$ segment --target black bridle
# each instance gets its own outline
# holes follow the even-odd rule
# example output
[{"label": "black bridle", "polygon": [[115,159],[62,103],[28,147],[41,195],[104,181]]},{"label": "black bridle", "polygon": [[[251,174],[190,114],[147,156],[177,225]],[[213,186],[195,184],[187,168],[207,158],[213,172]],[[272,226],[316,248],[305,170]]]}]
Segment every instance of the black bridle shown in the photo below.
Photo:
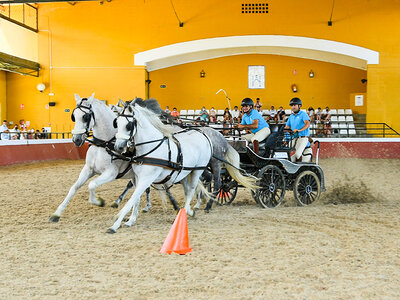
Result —
[{"label": "black bridle", "polygon": [[75,110],[77,109],[81,110],[84,114],[82,118],[82,120],[85,124],[86,123],[85,133],[88,137],[89,135],[89,128],[91,119],[93,118],[93,121],[95,121],[95,116],[93,111],[92,110],[92,106],[90,103],[89,106],[86,106],[82,103],[86,100],[89,100],[86,98],[82,98],[82,99],[79,105],[76,106],[72,112],[71,117],[71,119],[74,123],[76,120],[74,114]]},{"label": "black bridle", "polygon": [[[114,119],[113,124],[114,128],[118,128],[117,123],[117,118],[122,117],[126,117],[125,118],[127,121],[126,130],[129,131],[129,139],[132,143],[134,132],[135,127],[136,129],[137,123],[134,112],[130,106],[130,102],[127,102],[124,107],[121,113],[118,114],[118,117]],[[128,107],[129,109],[129,111],[133,114],[126,114],[125,111]],[[132,118],[132,121],[129,120],[129,118]]]}]

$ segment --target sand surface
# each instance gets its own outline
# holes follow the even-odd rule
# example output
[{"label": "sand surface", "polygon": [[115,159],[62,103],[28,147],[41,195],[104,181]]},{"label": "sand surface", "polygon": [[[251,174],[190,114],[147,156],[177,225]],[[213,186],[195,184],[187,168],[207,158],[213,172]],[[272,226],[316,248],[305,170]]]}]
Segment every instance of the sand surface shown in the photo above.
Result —
[{"label": "sand surface", "polygon": [[[164,207],[156,192],[152,192],[153,206],[149,213],[140,213],[136,224],[131,228],[121,228],[115,235],[105,234],[117,210],[110,207],[128,181],[120,180],[100,187],[97,194],[108,201],[103,208],[89,205],[87,184],[72,199],[58,223],[49,223],[48,219],[66,195],[82,168],[84,161],[61,161],[4,167],[0,169],[1,182],[0,187],[0,299],[320,299],[398,299],[400,292],[400,160],[325,159],[321,161],[326,177],[327,191],[316,204],[306,207],[296,207],[291,191],[287,193],[285,205],[274,209],[262,209],[252,199],[249,191],[241,190],[232,205],[215,207],[209,215],[198,210],[196,218],[188,218],[190,241],[193,252],[185,256],[160,254],[159,251],[175,218],[171,205]],[[182,207],[183,201],[181,186],[176,186],[173,191]],[[352,196],[357,203],[346,204]]]}]

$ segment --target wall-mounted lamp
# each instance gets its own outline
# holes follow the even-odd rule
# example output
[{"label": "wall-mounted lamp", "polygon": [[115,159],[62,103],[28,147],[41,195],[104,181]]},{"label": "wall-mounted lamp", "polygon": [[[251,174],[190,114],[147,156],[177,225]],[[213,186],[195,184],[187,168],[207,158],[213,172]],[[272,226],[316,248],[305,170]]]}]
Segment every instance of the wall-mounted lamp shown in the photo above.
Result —
[{"label": "wall-mounted lamp", "polygon": [[205,74],[206,74],[204,70],[201,70],[200,74],[200,78],[205,78]]},{"label": "wall-mounted lamp", "polygon": [[45,84],[41,83],[40,82],[37,86],[37,90],[42,93],[44,92],[42,91],[44,91],[46,87]]},{"label": "wall-mounted lamp", "polygon": [[367,82],[367,79],[361,79],[361,81],[363,84]]},{"label": "wall-mounted lamp", "polygon": [[291,87],[291,88],[293,92],[297,92],[297,88],[296,84],[292,84]]},{"label": "wall-mounted lamp", "polygon": [[310,69],[309,76],[311,78],[315,77],[314,76],[314,72],[311,70]]}]

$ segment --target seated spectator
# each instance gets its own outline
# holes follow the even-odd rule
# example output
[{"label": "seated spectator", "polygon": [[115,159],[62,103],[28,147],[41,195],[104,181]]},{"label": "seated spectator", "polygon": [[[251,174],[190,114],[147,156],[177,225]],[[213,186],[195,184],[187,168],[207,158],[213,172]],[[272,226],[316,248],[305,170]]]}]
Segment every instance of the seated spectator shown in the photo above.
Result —
[{"label": "seated spectator", "polygon": [[315,111],[315,113],[314,111],[316,123],[320,123],[321,119],[321,114],[322,110],[321,112],[321,107],[318,107]]},{"label": "seated spectator", "polygon": [[12,134],[10,134],[10,138],[11,140],[15,140],[19,139],[19,135],[20,131],[17,124],[10,130],[8,131]]},{"label": "seated spectator", "polygon": [[34,133],[34,138],[37,139],[41,139],[41,134],[39,130],[36,130]]},{"label": "seated spectator", "polygon": [[8,124],[6,120],[3,120],[3,124],[0,127],[0,131],[1,135],[0,136],[2,140],[9,140],[10,138],[9,132],[10,132],[8,127],[7,124]]},{"label": "seated spectator", "polygon": [[29,130],[28,131],[27,139],[34,139],[35,135],[35,131],[33,128]]},{"label": "seated spectator", "polygon": [[275,116],[277,112],[274,107],[275,106],[271,106],[270,113],[271,114],[267,117],[267,121],[274,120],[275,120]]},{"label": "seated spectator", "polygon": [[315,115],[313,107],[309,107],[307,111],[308,116],[309,116],[311,124],[312,123],[314,123],[315,119]]},{"label": "seated spectator", "polygon": [[171,116],[175,118],[173,119],[177,119],[179,116],[179,112],[178,112],[176,107],[174,107],[172,113],[171,111]]},{"label": "seated spectator", "polygon": [[275,122],[280,123],[284,122],[286,117],[286,114],[282,106],[280,106],[275,116]]},{"label": "seated spectator", "polygon": [[320,120],[321,118],[321,122],[323,125],[323,132],[325,136],[329,137],[331,134],[331,120],[330,122],[331,115],[329,107],[327,106],[321,113]]},{"label": "seated spectator", "polygon": [[226,108],[223,115],[224,120],[223,121],[223,129],[224,127],[223,133],[224,135],[228,135],[229,134],[229,130],[231,126],[232,122],[232,116],[229,110],[229,108]]},{"label": "seated spectator", "polygon": [[233,111],[232,112],[233,123],[239,123],[241,122],[241,118],[242,116],[241,112],[238,108],[238,106],[235,106]]},{"label": "seated spectator", "polygon": [[203,106],[201,110],[198,118],[196,119],[202,122],[203,123],[208,123],[209,121],[209,115],[207,111],[204,106]]},{"label": "seated spectator", "polygon": [[171,112],[168,105],[167,107],[166,105],[165,111],[166,113],[171,114]]},{"label": "seated spectator", "polygon": [[215,107],[212,107],[209,112],[209,119],[211,123],[216,123],[217,121],[217,113],[215,109],[213,108]]},{"label": "seated spectator", "polygon": [[262,104],[261,102],[260,104],[260,99],[258,98],[256,98],[256,103],[254,104],[254,108],[259,112],[261,112]]}]

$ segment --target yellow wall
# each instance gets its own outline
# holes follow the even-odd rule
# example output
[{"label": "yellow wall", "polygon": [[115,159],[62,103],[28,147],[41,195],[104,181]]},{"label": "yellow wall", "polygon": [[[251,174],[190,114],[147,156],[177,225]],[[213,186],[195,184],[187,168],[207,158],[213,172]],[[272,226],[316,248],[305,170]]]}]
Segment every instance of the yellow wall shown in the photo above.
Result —
[{"label": "yellow wall", "polygon": [[1,124],[3,120],[7,118],[7,109],[6,102],[7,104],[6,97],[6,74],[4,71],[0,71],[0,118]]},{"label": "yellow wall", "polygon": [[[233,0],[214,1],[210,0],[197,1],[194,6],[192,1],[174,0],[175,9],[185,26],[180,27],[169,1],[154,0],[143,1],[119,0],[100,4],[96,2],[77,3],[73,6],[67,3],[39,4],[39,30],[51,30],[52,72],[52,86],[56,105],[51,119],[52,127],[58,130],[72,126],[64,109],[73,106],[73,92],[85,96],[95,91],[98,98],[114,102],[121,98],[127,99],[145,95],[145,70],[133,67],[133,55],[139,52],[174,43],[212,37],[259,34],[300,36],[324,39],[347,43],[371,49],[380,52],[380,64],[368,67],[367,90],[368,96],[367,121],[372,122],[384,121],[396,129],[400,129],[400,120],[391,106],[399,101],[398,75],[400,68],[400,45],[397,41],[400,34],[400,1],[384,0],[370,0],[336,1],[333,16],[333,26],[327,26],[331,11],[332,1],[310,0],[306,2],[295,0],[269,1],[269,14],[241,14],[241,5],[243,1]],[[40,81],[50,85],[48,32],[40,31],[38,36],[39,62],[43,67],[40,77],[35,79],[14,75],[7,77],[7,98],[9,119],[32,118],[36,127],[43,126],[39,119],[49,117],[34,115],[43,113],[38,108],[48,101],[48,96],[39,95],[35,87]],[[210,98],[215,91],[213,83],[197,85],[193,82],[185,87],[184,93],[195,99]],[[202,63],[184,65],[176,69],[188,74],[194,68],[196,81]],[[29,101],[36,109],[22,111],[17,108],[21,101]],[[287,98],[284,90],[265,95],[267,101],[276,97]],[[213,75],[211,60],[206,69],[207,76],[204,82],[209,82]],[[282,88],[287,89],[287,81],[292,81],[290,73],[281,77]],[[330,88],[323,97],[320,90],[314,96],[329,99],[335,91]],[[309,90],[307,86],[308,80],[299,86],[299,96]],[[357,78],[349,93],[362,91]],[[284,67],[290,72],[301,60],[286,60],[293,63]],[[234,93],[235,97],[249,93],[245,88]],[[342,80],[326,73],[332,83]],[[306,100],[311,101],[312,92],[305,93]],[[240,65],[242,58],[236,57],[235,65]],[[228,73],[224,86],[231,83]],[[317,81],[320,73],[315,69]]]},{"label": "yellow wall", "polygon": [[[300,97],[303,101],[304,108],[313,107],[349,108],[350,104],[349,94],[358,91],[365,92],[365,85],[361,83],[361,79],[366,77],[366,71],[359,70],[343,66],[318,61],[273,55],[240,55],[215,59],[182,65],[150,72],[150,96],[158,99],[162,107],[166,105],[179,107],[179,109],[200,109],[204,104],[208,109],[212,106],[221,109],[227,108],[227,101],[223,93],[215,94],[219,89],[223,88],[231,99],[231,106],[240,105],[241,100],[246,97],[250,97],[254,100],[258,97],[260,98],[264,109],[269,109],[271,105],[289,108],[288,103],[292,97]],[[248,89],[248,65],[265,65],[266,85],[265,89]],[[292,93],[291,84],[296,84],[298,92]],[[200,78],[200,70],[207,72],[205,78]],[[308,77],[311,69],[314,73],[314,78]],[[160,85],[166,85],[166,88],[160,88]]]}]

